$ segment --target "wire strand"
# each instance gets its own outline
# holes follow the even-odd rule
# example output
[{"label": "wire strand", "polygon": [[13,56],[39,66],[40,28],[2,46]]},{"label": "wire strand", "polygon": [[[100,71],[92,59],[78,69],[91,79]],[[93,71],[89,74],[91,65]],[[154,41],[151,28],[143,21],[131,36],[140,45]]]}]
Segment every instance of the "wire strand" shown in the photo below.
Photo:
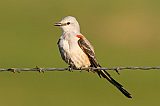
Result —
[{"label": "wire strand", "polygon": [[123,66],[118,67],[114,67],[108,68],[104,67],[96,68],[91,67],[87,68],[76,69],[64,68],[41,68],[36,66],[35,68],[0,68],[0,72],[9,71],[14,72],[29,71],[36,71],[40,72],[53,71],[68,71],[66,70],[70,71],[74,71],[72,70],[77,71],[81,71],[85,70],[89,71],[98,70],[107,70],[105,71],[113,70],[117,72],[118,74],[118,71],[127,70],[160,70],[160,66],[145,66],[141,67],[135,66],[121,67]]}]

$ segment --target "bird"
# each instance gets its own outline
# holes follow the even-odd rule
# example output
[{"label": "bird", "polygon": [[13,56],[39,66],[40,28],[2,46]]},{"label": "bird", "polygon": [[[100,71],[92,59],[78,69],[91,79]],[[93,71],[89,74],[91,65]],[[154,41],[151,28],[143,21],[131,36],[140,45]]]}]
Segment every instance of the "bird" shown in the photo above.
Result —
[{"label": "bird", "polygon": [[[77,69],[93,67],[94,68],[100,68],[101,66],[98,62],[95,55],[94,49],[90,42],[89,42],[85,36],[80,33],[80,26],[76,18],[72,16],[67,16],[63,18],[62,17],[61,21],[55,23],[54,26],[57,26],[61,28],[62,30],[62,34],[59,39],[57,43],[59,50],[60,53],[63,60],[68,64],[71,69]],[[93,70],[94,72],[98,74],[100,78],[102,77],[109,81],[112,85],[113,85],[123,94],[127,97],[130,98],[132,98],[131,94],[126,90],[125,90],[121,84],[111,77],[111,75],[105,70]]]}]

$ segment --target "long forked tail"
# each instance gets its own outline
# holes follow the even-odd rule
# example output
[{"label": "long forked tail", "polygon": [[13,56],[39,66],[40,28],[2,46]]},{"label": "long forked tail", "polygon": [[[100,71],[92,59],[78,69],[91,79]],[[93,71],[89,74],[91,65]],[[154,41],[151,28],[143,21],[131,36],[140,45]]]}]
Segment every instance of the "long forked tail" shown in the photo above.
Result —
[{"label": "long forked tail", "polygon": [[99,72],[98,70],[98,74],[101,78],[101,76],[106,79],[112,84],[118,88],[126,97],[131,98],[132,98],[130,93],[124,89],[122,85],[112,78],[109,73],[104,70],[100,70]]}]

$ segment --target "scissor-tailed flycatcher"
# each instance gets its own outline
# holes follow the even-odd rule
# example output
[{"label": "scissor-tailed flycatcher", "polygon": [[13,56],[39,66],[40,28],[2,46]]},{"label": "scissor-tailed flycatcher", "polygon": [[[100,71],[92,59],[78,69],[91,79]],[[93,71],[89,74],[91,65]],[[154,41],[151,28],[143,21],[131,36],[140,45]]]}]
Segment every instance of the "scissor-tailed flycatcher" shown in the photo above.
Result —
[{"label": "scissor-tailed flycatcher", "polygon": [[[71,16],[68,16],[64,18],[59,22],[55,23],[55,26],[59,26],[62,30],[63,32],[58,42],[58,45],[60,53],[62,58],[66,63],[70,65],[71,68],[79,69],[80,68],[89,67],[93,67],[98,68],[96,67],[101,67],[97,60],[96,59],[94,50],[92,46],[88,40],[80,33],[80,28],[79,24],[75,18]],[[109,73],[104,70],[94,70],[99,76],[104,78],[106,79],[112,84],[120,90],[126,97],[131,98],[132,98],[130,93],[125,90],[121,84],[116,81],[111,77]]]}]

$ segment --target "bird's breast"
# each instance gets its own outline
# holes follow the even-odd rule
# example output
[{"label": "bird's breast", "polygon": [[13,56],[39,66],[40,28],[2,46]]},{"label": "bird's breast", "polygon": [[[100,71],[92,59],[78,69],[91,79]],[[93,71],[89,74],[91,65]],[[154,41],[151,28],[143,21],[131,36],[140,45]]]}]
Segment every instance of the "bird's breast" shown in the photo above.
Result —
[{"label": "bird's breast", "polygon": [[59,45],[61,46],[58,46],[62,49],[59,49],[61,50],[59,51],[64,53],[62,54],[66,63],[69,63],[67,64],[71,65],[76,68],[86,67],[90,66],[90,62],[88,57],[83,51],[80,47],[78,43],[78,38],[74,37],[76,38],[68,39],[60,39]]}]

